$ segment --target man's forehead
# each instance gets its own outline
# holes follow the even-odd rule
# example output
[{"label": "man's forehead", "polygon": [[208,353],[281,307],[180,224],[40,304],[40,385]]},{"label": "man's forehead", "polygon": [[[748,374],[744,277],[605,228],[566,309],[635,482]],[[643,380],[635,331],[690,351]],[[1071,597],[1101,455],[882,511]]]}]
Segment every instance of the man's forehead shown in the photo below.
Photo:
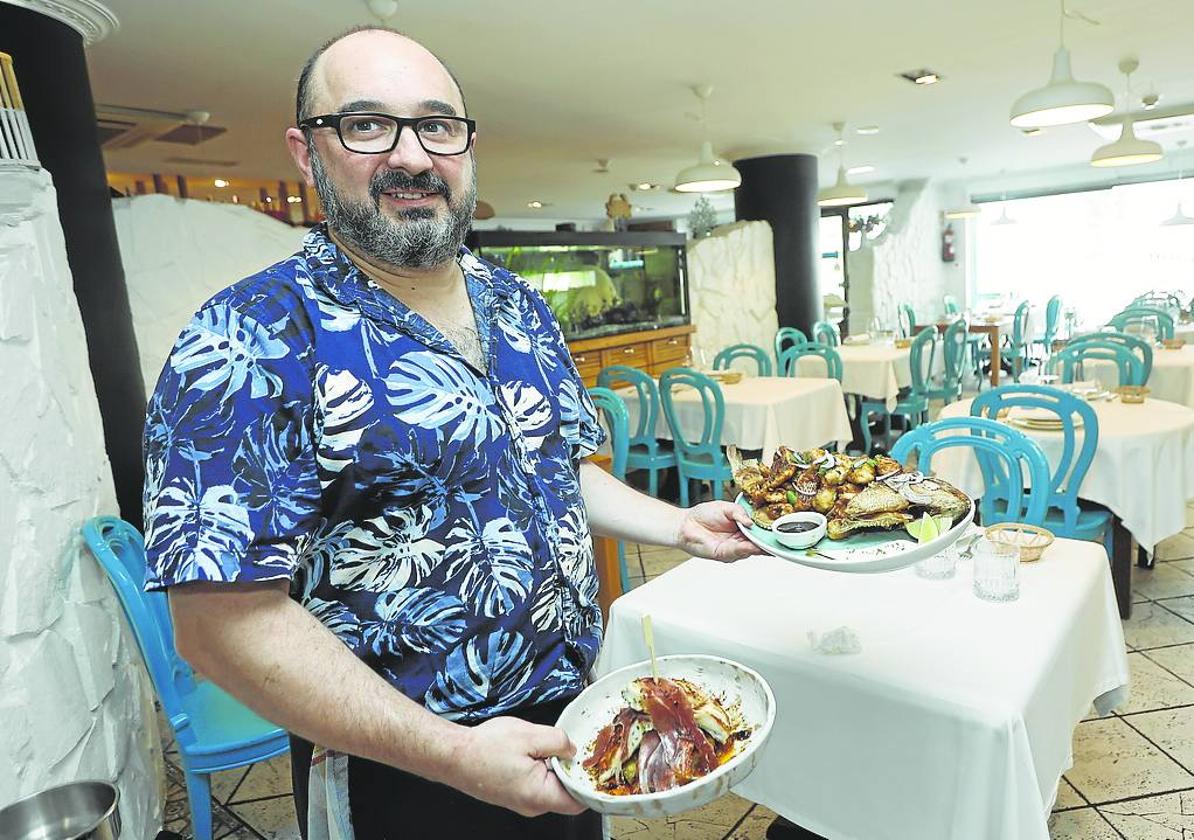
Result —
[{"label": "man's forehead", "polygon": [[329,48],[320,58],[315,69],[313,91],[318,104],[334,110],[412,110],[463,113],[464,107],[460,92],[450,73],[434,55],[416,42],[397,34],[385,32],[362,32],[346,37]]}]

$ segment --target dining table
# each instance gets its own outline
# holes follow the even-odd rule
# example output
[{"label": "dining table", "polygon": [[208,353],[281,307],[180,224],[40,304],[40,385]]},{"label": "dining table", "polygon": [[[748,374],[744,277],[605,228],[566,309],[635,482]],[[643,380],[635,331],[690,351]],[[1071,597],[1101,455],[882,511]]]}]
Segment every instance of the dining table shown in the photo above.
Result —
[{"label": "dining table", "polygon": [[[853,436],[841,386],[836,380],[827,378],[755,377],[746,376],[735,382],[720,384],[725,410],[721,441],[722,445],[735,445],[742,450],[758,450],[769,460],[781,444],[795,449],[821,447],[830,442],[845,445]],[[696,438],[704,423],[704,408],[699,393],[689,386],[680,386],[674,392],[674,403],[680,426],[691,440]],[[631,429],[637,426],[640,407],[632,389],[624,389]],[[655,430],[657,438],[672,440],[672,431],[661,408]]]},{"label": "dining table", "polygon": [[[900,389],[907,387],[911,384],[910,349],[897,347],[891,342],[853,344],[845,343],[834,348],[842,359],[842,373],[841,390],[845,393],[883,401],[891,409],[895,407]],[[826,376],[825,359],[812,355],[799,357],[795,371],[798,377]]]},{"label": "dining table", "polygon": [[[733,791],[830,840],[1045,840],[1060,778],[1072,764],[1071,733],[1092,707],[1105,714],[1126,702],[1129,673],[1122,628],[1105,556],[1098,544],[1057,539],[1038,561],[1019,564],[1019,599],[1001,604],[980,600],[973,594],[973,560],[960,559],[954,577],[938,581],[919,577],[912,568],[874,575],[814,569],[770,555],[753,556],[730,564],[694,557],[614,601],[596,671],[598,677],[648,658],[640,621],[650,615],[656,654],[710,654],[739,662],[759,672],[775,695],[775,723],[755,770]],[[830,653],[813,641],[838,628],[848,628],[857,643],[857,653]]]},{"label": "dining table", "polygon": [[[1126,404],[1118,397],[1090,401],[1099,422],[1098,443],[1089,468],[1078,491],[1079,498],[1107,507],[1115,517],[1117,535],[1112,560],[1114,579],[1123,616],[1129,617],[1131,609],[1132,538],[1144,552],[1153,552],[1160,541],[1185,529],[1187,501],[1194,500],[1194,408],[1150,398],[1139,404]],[[983,482],[974,451],[958,447],[941,450],[932,457],[931,470],[976,499],[983,493]],[[1054,471],[1062,453],[1064,436],[1061,432],[1017,428],[1038,442]],[[939,418],[969,416],[972,399],[966,399],[943,407]],[[1078,439],[1083,440],[1083,430],[1078,430]]]},{"label": "dining table", "polygon": [[[1154,348],[1152,369],[1146,384],[1152,397],[1194,408],[1194,343],[1172,350],[1161,346]],[[1085,359],[1082,363],[1082,377],[1097,380],[1104,386],[1119,385],[1117,369],[1112,361],[1104,359]]]},{"label": "dining table", "polygon": [[[968,333],[975,335],[985,335],[989,345],[988,349],[990,370],[989,381],[992,387],[999,387],[1001,378],[1002,337],[1012,335],[1014,316],[1005,314],[970,318],[967,322]],[[929,324],[914,325],[914,334],[928,327],[934,327],[943,334],[952,322],[948,320],[942,320]]]}]

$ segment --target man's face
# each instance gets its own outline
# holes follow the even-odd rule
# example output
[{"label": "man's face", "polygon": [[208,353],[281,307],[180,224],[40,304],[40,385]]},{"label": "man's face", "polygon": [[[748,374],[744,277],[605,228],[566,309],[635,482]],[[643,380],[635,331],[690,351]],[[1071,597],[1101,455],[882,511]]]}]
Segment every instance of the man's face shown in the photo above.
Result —
[{"label": "man's face", "polygon": [[[334,130],[320,129],[309,132],[310,176],[331,228],[368,256],[396,267],[427,268],[453,261],[469,229],[476,203],[476,174],[472,150],[457,156],[433,155],[423,149],[410,126],[402,128],[397,146],[390,153],[362,154],[347,151]],[[339,41],[321,57],[312,78],[312,114],[364,111],[411,117],[443,115],[463,116],[464,106],[457,87],[440,62],[416,44],[389,32],[361,32]]]}]

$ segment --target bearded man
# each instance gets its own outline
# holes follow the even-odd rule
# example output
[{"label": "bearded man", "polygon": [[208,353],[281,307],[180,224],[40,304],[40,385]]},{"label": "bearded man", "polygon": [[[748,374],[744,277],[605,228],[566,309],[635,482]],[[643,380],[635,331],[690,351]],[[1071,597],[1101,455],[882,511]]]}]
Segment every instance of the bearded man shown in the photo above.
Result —
[{"label": "bearded man", "polygon": [[600,821],[569,796],[549,769],[548,758],[572,756],[576,748],[554,723],[563,705],[580,692],[600,646],[601,624],[589,531],[731,561],[752,552],[736,526],[749,518],[733,504],[714,501],[683,511],[632,490],[583,460],[604,436],[551,311],[522,280],[471,255],[462,245],[476,204],[475,129],[456,79],[428,49],[392,30],[366,27],[331,40],[313,55],[299,77],[296,126],[285,132],[290,154],[326,209],[327,224],[311,230],[298,254],[220,292],[202,307],[178,340],[151,400],[145,438],[147,588],[168,590],[178,650],[200,672],[293,735],[296,802],[302,807],[313,742],[322,821],[350,819],[356,837],[599,837]]}]

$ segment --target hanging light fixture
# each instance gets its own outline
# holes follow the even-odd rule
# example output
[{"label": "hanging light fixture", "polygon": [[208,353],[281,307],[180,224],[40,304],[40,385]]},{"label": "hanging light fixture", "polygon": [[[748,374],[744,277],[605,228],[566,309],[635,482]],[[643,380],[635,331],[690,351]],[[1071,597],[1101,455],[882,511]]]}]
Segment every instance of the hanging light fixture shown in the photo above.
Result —
[{"label": "hanging light fixture", "polygon": [[1125,109],[1120,137],[1113,142],[1102,146],[1095,150],[1090,161],[1092,165],[1100,167],[1128,166],[1149,163],[1159,160],[1163,157],[1163,150],[1160,144],[1153,141],[1138,139],[1134,133],[1134,126],[1130,111],[1131,96],[1130,75],[1138,68],[1138,61],[1134,58],[1125,58],[1119,64],[1119,69],[1125,76]]},{"label": "hanging light fixture", "polygon": [[[730,163],[715,156],[711,141],[706,139],[701,146],[697,164],[684,169],[677,175],[674,189],[678,192],[691,193],[719,192],[733,190],[741,184],[741,175]],[[701,85],[693,87],[693,92],[701,102],[701,121],[703,129],[707,135],[706,112],[706,103],[713,90],[710,85]]]},{"label": "hanging light fixture", "polygon": [[[1007,212],[1007,207],[1006,188],[1001,193],[1001,212],[998,218],[992,221],[991,224],[1001,226],[1018,224],[1017,220],[1009,216]],[[1001,175],[1005,173],[1001,172]]]},{"label": "hanging light fixture", "polygon": [[839,163],[837,174],[837,179],[834,185],[820,190],[817,195],[817,202],[819,206],[826,207],[843,206],[865,202],[868,197],[867,193],[863,188],[851,186],[848,182],[844,162],[844,149],[845,143],[843,135],[845,124],[841,122],[832,124],[839,137],[835,142],[838,151]]},{"label": "hanging light fixture", "polygon": [[[1181,200],[1180,186],[1184,172],[1179,163],[1177,183],[1178,199],[1177,207],[1173,216],[1161,222],[1161,226],[1179,226],[1194,225],[1194,217],[1187,216],[1184,212]],[[1178,152],[1174,155],[1180,158],[1180,154],[1188,141],[1184,140],[1177,140]]]},{"label": "hanging light fixture", "polygon": [[1060,0],[1059,47],[1054,55],[1052,75],[1047,84],[1023,95],[1013,104],[1010,115],[1011,125],[1020,128],[1035,128],[1061,125],[1092,120],[1114,111],[1114,97],[1110,89],[1099,83],[1078,81],[1073,78],[1069,53],[1064,40],[1064,26],[1067,15],[1095,25],[1099,22],[1078,13],[1066,11],[1064,0]]}]

